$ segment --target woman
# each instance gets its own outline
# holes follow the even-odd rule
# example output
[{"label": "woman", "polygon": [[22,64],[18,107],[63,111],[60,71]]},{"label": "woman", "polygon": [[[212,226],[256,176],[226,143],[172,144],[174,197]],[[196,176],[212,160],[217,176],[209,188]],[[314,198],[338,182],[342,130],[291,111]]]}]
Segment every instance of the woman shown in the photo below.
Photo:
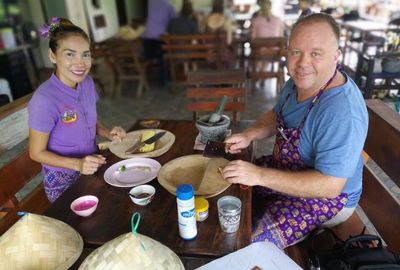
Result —
[{"label": "woman", "polygon": [[257,15],[252,19],[251,28],[251,39],[260,38],[279,37],[284,35],[284,31],[285,25],[281,19],[273,15],[271,11],[272,7],[270,0],[260,0],[260,9]]},{"label": "woman", "polygon": [[178,35],[185,35],[196,34],[199,32],[198,25],[196,18],[195,19],[191,1],[187,0],[185,0],[183,3],[181,11],[179,16],[170,20],[170,21],[167,28],[167,32],[171,34]]},{"label": "woman", "polygon": [[223,12],[224,8],[223,1],[219,0],[215,0],[213,3],[211,14],[207,17],[206,22],[206,32],[211,33],[225,33],[227,36],[227,44],[230,45],[232,41],[232,34],[235,29],[234,24],[234,22],[229,18],[225,16]]},{"label": "woman", "polygon": [[96,104],[98,98],[92,78],[87,76],[91,66],[90,43],[89,38],[83,30],[66,19],[53,18],[49,26],[45,25],[40,28],[41,37],[49,38],[49,59],[56,66],[55,71],[48,80],[39,86],[28,105],[29,119],[29,148],[30,156],[33,160],[42,163],[43,169],[45,192],[50,202],[54,202],[81,174],[89,175],[95,173],[101,165],[105,164],[106,160],[102,155],[95,154],[98,149],[95,142],[96,134],[111,140],[120,140],[127,135],[121,127],[115,127],[110,131],[97,121]]}]

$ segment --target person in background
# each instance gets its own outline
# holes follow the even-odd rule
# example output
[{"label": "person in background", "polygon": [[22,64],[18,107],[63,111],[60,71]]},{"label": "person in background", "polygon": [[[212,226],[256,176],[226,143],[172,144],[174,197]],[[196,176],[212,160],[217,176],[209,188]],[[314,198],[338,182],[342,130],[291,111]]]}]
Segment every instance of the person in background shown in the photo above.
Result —
[{"label": "person in background", "polygon": [[251,21],[251,39],[260,38],[275,37],[279,37],[284,35],[284,31],[285,27],[284,22],[279,18],[273,15],[271,11],[272,9],[271,0],[260,0],[259,3],[260,9],[258,13]]},{"label": "person in background", "polygon": [[288,45],[288,70],[291,77],[283,87],[280,98],[273,109],[262,114],[255,124],[241,133],[232,135],[225,140],[227,152],[236,153],[250,145],[251,141],[265,138],[276,135],[275,144],[272,155],[259,157],[254,164],[240,160],[232,161],[222,170],[223,176],[229,182],[253,186],[253,223],[252,242],[269,241],[283,249],[302,240],[314,229],[319,226],[334,226],[344,221],[352,215],[361,195],[363,162],[362,151],[368,128],[368,112],[361,92],[352,79],[337,66],[341,53],[339,46],[340,27],[331,16],[319,12],[301,18],[293,25]]},{"label": "person in background", "polygon": [[206,21],[206,32],[209,33],[225,33],[227,37],[227,45],[231,44],[232,40],[232,36],[234,29],[234,22],[229,18],[224,15],[224,1],[222,0],[214,0],[211,13],[210,14],[207,18]]},{"label": "person in background", "polygon": [[311,10],[312,0],[299,0],[299,8],[301,12],[300,15],[300,17],[307,16],[313,13],[312,8]]},{"label": "person in background", "polygon": [[167,82],[167,72],[163,58],[162,41],[160,38],[161,35],[166,33],[168,24],[171,19],[176,17],[176,12],[174,8],[168,0],[148,0],[148,11],[147,18],[145,26],[145,30],[142,36],[143,40],[143,52],[145,60],[157,60],[159,68],[160,79],[160,83],[163,87]]},{"label": "person in background", "polygon": [[171,19],[168,25],[167,30],[168,33],[173,34],[179,35],[194,34],[198,33],[199,29],[198,28],[198,24],[196,19],[194,16],[193,9],[191,1],[187,0],[184,0],[180,14],[178,17]]},{"label": "person in background", "polygon": [[96,172],[106,161],[102,155],[96,154],[98,150],[95,140],[96,134],[111,140],[121,141],[126,135],[125,131],[120,127],[114,127],[111,131],[104,127],[97,119],[96,104],[98,97],[93,80],[88,74],[91,67],[90,40],[83,30],[66,19],[53,18],[50,25],[44,25],[40,28],[41,36],[49,39],[49,59],[55,66],[55,71],[48,80],[43,83],[35,92],[28,105],[29,121],[29,154],[32,159],[42,164],[42,170],[44,177],[44,189],[50,202],[54,202],[70,185],[74,183],[80,174],[88,175]]}]

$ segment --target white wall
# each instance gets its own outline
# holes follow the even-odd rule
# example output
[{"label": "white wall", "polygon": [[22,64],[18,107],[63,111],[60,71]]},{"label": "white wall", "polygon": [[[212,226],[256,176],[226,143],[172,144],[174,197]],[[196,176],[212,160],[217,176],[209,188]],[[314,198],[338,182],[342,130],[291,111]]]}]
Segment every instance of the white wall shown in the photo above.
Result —
[{"label": "white wall", "polygon": [[85,14],[85,7],[83,2],[82,1],[70,0],[65,0],[65,5],[67,10],[68,18],[71,22],[75,24],[81,28],[87,33],[89,33],[89,24]]},{"label": "white wall", "polygon": [[[86,11],[87,17],[89,21],[89,27],[91,28],[93,35],[93,42],[100,42],[113,36],[117,33],[119,27],[118,24],[118,20],[117,9],[115,1],[105,0],[97,0],[100,4],[100,8],[95,8],[92,4],[92,0],[85,0]],[[106,23],[106,27],[96,28],[94,22],[94,17],[97,15],[104,15]],[[80,2],[80,1],[69,0],[75,3]]]}]

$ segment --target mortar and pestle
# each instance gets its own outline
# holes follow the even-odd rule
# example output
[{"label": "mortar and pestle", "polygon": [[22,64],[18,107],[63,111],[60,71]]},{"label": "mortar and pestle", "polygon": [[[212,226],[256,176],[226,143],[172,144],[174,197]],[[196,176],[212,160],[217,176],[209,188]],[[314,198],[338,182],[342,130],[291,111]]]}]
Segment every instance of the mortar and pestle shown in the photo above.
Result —
[{"label": "mortar and pestle", "polygon": [[226,132],[230,124],[230,118],[225,115],[221,115],[224,108],[228,98],[227,96],[223,96],[218,105],[216,109],[212,114],[201,117],[196,121],[196,126],[199,131],[201,136],[200,141],[205,144],[208,140],[219,141],[223,141],[225,138]]}]

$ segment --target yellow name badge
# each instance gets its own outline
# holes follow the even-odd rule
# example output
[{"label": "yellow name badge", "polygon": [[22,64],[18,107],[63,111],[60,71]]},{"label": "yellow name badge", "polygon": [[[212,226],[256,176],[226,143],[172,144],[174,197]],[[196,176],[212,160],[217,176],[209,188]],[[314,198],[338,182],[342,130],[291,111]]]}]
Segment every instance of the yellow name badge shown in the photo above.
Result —
[{"label": "yellow name badge", "polygon": [[61,118],[63,122],[64,123],[69,124],[75,122],[77,119],[77,113],[73,111],[69,110],[68,110],[64,112]]}]

